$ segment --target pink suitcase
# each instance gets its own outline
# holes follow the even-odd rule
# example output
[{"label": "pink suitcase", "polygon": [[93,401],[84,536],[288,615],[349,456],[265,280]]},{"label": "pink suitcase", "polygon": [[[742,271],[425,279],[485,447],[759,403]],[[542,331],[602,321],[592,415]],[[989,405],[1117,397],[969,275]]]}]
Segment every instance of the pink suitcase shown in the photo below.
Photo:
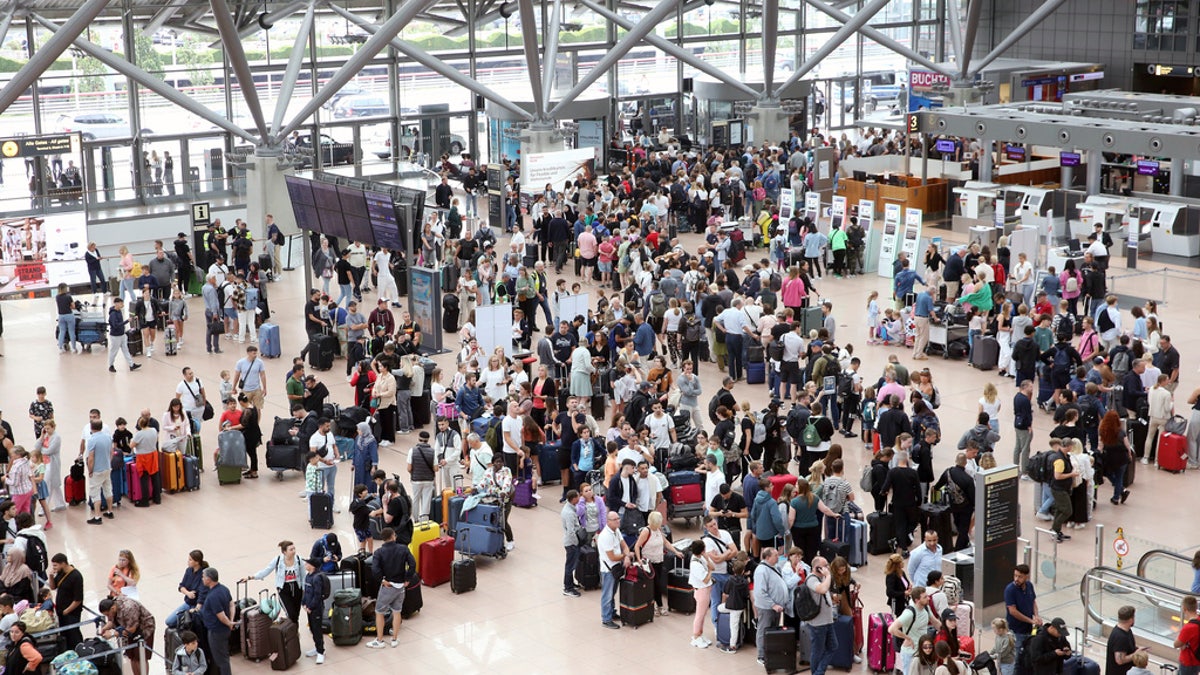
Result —
[{"label": "pink suitcase", "polygon": [[141,477],[141,472],[136,463],[131,461],[126,463],[126,488],[127,494],[132,501],[136,503],[148,499],[150,495],[143,495]]},{"label": "pink suitcase", "polygon": [[870,615],[869,619],[867,641],[867,655],[868,665],[871,670],[878,673],[891,673],[895,667],[895,657],[894,642],[887,631],[893,619],[891,613],[879,613]]}]

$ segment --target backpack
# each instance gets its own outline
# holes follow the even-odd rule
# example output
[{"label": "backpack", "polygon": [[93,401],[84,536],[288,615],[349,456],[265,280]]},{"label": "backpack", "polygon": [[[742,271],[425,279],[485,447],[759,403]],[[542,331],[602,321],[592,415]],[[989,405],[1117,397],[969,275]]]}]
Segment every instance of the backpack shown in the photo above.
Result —
[{"label": "backpack", "polygon": [[993,445],[988,439],[988,435],[990,431],[990,427],[980,429],[976,428],[971,431],[971,439],[975,441],[980,452],[989,452],[993,450]]},{"label": "backpack", "polygon": [[802,433],[802,441],[805,446],[812,447],[816,447],[821,445],[822,441],[821,437],[815,426],[815,416],[810,417]]},{"label": "backpack", "polygon": [[1085,428],[1094,428],[1098,425],[1099,419],[1099,415],[1098,411],[1099,403],[1094,397],[1085,394],[1077,400],[1080,412],[1079,424]]},{"label": "backpack", "polygon": [[1106,332],[1116,327],[1109,313],[1107,308],[1104,308],[1099,314],[1097,318],[1096,325],[1100,332]]},{"label": "backpack", "polygon": [[707,197],[698,192],[697,194],[693,195],[691,202],[692,209],[699,211],[706,210],[708,203]]},{"label": "backpack", "polygon": [[716,415],[716,411],[720,405],[720,391],[710,399],[708,406],[708,413],[710,420],[715,426],[719,421]]},{"label": "backpack", "polygon": [[1072,365],[1072,359],[1067,347],[1057,347],[1053,360],[1053,370],[1058,373],[1069,372]]},{"label": "backpack", "polygon": [[963,505],[966,501],[965,495],[960,486],[949,476],[948,469],[946,474],[947,482],[943,489],[943,494],[947,502],[954,506]]},{"label": "backpack", "polygon": [[228,283],[226,282],[216,286],[216,293],[218,301],[218,305],[220,308],[224,308],[226,301],[226,290]]},{"label": "backpack", "polygon": [[1028,460],[1025,473],[1031,480],[1041,483],[1046,483],[1052,478],[1053,452],[1046,450],[1038,453]]},{"label": "backpack", "polygon": [[760,418],[754,422],[752,437],[752,443],[760,444],[766,441],[767,429],[765,424]]},{"label": "backpack", "polygon": [[1130,353],[1126,348],[1113,355],[1112,360],[1111,369],[1120,381],[1131,370],[1131,358]]},{"label": "backpack", "polygon": [[665,294],[659,292],[653,293],[650,297],[650,316],[657,319],[662,319],[667,308],[667,302]]},{"label": "backpack", "polygon": [[501,429],[501,424],[498,418],[493,417],[489,424],[487,431],[485,433],[485,441],[490,448],[495,452],[502,452],[503,441]]},{"label": "backpack", "polygon": [[853,378],[849,373],[843,372],[839,372],[836,376],[836,394],[840,399],[844,399],[852,394],[853,384]]},{"label": "backpack", "polygon": [[813,619],[820,613],[820,607],[819,602],[809,587],[805,584],[803,588],[797,587],[793,597],[793,613],[796,618],[802,621],[808,621]]},{"label": "backpack", "polygon": [[780,274],[776,272],[772,272],[770,275],[769,284],[769,290],[777,293],[781,291],[782,279]]},{"label": "backpack", "polygon": [[872,466],[868,464],[863,467],[859,483],[859,487],[866,492],[873,492],[873,475]]},{"label": "backpack", "polygon": [[944,577],[944,582],[941,590],[945,595],[947,600],[948,606],[953,607],[958,605],[963,600],[963,590],[961,580],[955,576],[952,575]]},{"label": "backpack", "polygon": [[768,344],[766,351],[768,358],[773,361],[782,361],[784,352],[784,348],[782,342],[776,338]]},{"label": "backpack", "polygon": [[1075,293],[1079,291],[1080,283],[1078,270],[1074,275],[1067,278],[1065,285],[1065,292]]},{"label": "backpack", "polygon": [[633,284],[625,289],[624,296],[625,303],[627,304],[633,303],[635,308],[640,309],[644,306],[644,298],[641,288],[637,284]]},{"label": "backpack", "polygon": [[45,544],[41,538],[24,534],[18,534],[17,538],[24,538],[26,541],[25,552],[26,564],[32,572],[36,575],[38,579],[44,582],[47,578],[46,572],[48,570],[49,558]]},{"label": "backpack", "polygon": [[1068,342],[1074,337],[1074,317],[1069,314],[1060,314],[1055,317],[1054,333],[1057,340],[1064,342]]},{"label": "backpack", "polygon": [[685,321],[684,328],[684,343],[699,343],[703,335],[703,328],[700,321],[690,314]]},{"label": "backpack", "polygon": [[[1198,639],[1196,645],[1192,649],[1194,658],[1200,659],[1200,639]],[[1200,629],[1200,619],[1192,619],[1187,623],[1195,624]]]},{"label": "backpack", "polygon": [[765,190],[770,193],[779,189],[780,181],[778,171],[772,170],[763,175],[762,183]]}]

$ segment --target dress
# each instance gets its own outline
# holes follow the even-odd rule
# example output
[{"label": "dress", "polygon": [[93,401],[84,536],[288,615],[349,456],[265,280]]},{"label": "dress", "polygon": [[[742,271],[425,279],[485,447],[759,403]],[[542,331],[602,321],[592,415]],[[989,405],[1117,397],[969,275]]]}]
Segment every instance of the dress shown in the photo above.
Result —
[{"label": "dress", "polygon": [[46,467],[44,484],[49,486],[49,505],[52,510],[66,507],[62,486],[63,482],[61,471],[61,450],[62,440],[60,435],[56,432],[48,440],[43,443],[42,454],[45,459],[49,460]]},{"label": "dress", "polygon": [[572,352],[571,361],[570,395],[577,397],[592,397],[592,392],[591,374],[596,371],[591,362],[591,354],[586,347],[581,345]]}]

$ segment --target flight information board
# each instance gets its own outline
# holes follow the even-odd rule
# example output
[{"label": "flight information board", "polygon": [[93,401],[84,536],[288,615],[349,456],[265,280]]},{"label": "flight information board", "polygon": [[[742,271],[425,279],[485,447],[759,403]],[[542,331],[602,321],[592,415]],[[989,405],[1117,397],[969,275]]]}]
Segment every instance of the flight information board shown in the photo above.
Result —
[{"label": "flight information board", "polygon": [[402,249],[402,245],[394,203],[390,194],[370,191],[364,191],[364,196],[375,245],[392,250]]}]

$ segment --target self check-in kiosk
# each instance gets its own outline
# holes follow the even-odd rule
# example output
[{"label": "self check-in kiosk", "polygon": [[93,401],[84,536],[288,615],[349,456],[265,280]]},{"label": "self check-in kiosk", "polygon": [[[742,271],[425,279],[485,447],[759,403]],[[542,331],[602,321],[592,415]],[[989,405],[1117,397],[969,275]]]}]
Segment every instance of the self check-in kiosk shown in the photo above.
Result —
[{"label": "self check-in kiosk", "polygon": [[995,220],[994,216],[997,196],[1003,188],[998,184],[975,181],[967,181],[963,186],[953,188],[952,192],[957,196],[956,212],[952,218],[952,227],[955,231],[966,232],[973,227],[980,227],[992,225]]},{"label": "self check-in kiosk", "polygon": [[[1022,226],[1035,227],[1042,233],[1052,230],[1055,237],[1064,236],[1066,232],[1066,219],[1061,214],[1056,217],[1053,211],[1054,189],[1028,186],[1013,186],[1008,191],[1023,194],[1019,210],[1019,221]],[[1011,229],[1006,226],[1007,233],[1011,233]]]},{"label": "self check-in kiosk", "polygon": [[1070,221],[1070,236],[1085,241],[1094,233],[1094,225],[1098,222],[1104,224],[1104,231],[1114,239],[1125,239],[1125,220],[1130,211],[1132,200],[1096,195],[1090,195],[1084,202],[1077,205],[1078,217]]},{"label": "self check-in kiosk", "polygon": [[1142,202],[1141,208],[1150,210],[1148,225],[1150,240],[1154,252],[1185,257],[1200,256],[1200,231],[1198,231],[1200,212],[1193,213],[1184,204],[1164,202]]}]

